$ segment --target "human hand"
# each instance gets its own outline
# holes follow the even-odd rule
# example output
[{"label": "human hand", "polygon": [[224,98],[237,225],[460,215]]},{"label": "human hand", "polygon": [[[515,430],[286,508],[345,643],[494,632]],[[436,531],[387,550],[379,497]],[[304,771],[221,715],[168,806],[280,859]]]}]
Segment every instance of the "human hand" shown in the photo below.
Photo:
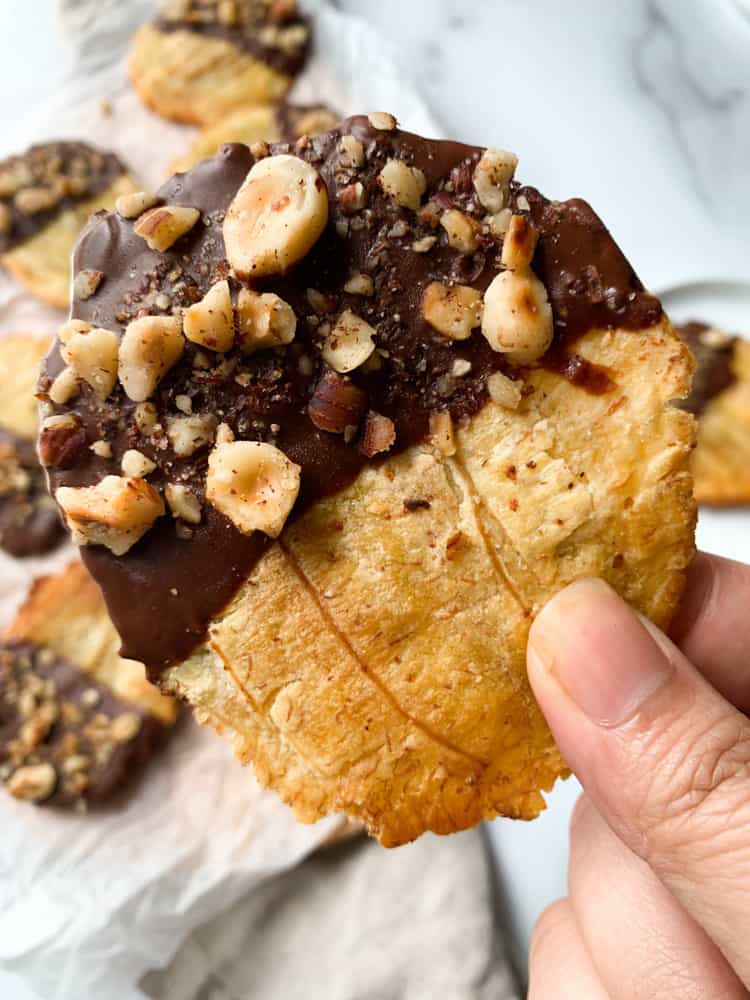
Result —
[{"label": "human hand", "polygon": [[750,996],[750,721],[745,713],[750,712],[750,567],[701,554],[691,572],[683,608],[672,630],[674,642],[637,615],[601,581],[585,581],[569,587],[549,603],[532,626],[528,655],[529,679],[563,754],[585,788],[572,819],[568,898],[547,909],[536,927],[531,947],[529,1000],[635,1000],[731,1000]]}]

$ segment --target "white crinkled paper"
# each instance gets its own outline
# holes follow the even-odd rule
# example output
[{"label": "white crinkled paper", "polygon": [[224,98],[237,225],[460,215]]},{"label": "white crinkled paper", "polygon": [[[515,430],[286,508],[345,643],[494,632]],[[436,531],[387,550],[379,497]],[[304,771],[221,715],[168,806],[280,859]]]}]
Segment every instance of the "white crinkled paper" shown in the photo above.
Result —
[{"label": "white crinkled paper", "polygon": [[[17,803],[5,794],[0,796],[0,991],[3,1000],[101,1000],[140,997],[137,984],[145,971],[167,964],[190,931],[214,917],[270,876],[294,865],[336,831],[340,821],[334,818],[309,827],[296,824],[291,813],[273,794],[260,790],[249,771],[236,763],[226,742],[186,720],[125,804],[88,816],[66,815]],[[168,123],[144,109],[127,83],[125,57],[132,29],[154,9],[148,0],[61,0],[59,24],[75,54],[75,70],[66,87],[49,99],[42,116],[28,122],[27,143],[52,138],[82,138],[119,153],[146,187],[155,188],[166,178],[168,164],[189,145],[195,130]],[[431,136],[440,131],[387,45],[366,25],[313,0],[305,5],[314,18],[317,51],[292,96],[301,102],[324,101],[346,114],[378,110],[392,110],[406,127]],[[0,276],[0,335],[20,331],[52,334],[62,317],[34,301],[8,279]],[[0,555],[0,623],[5,624],[35,577],[59,567],[75,555],[70,547],[49,558],[20,562]],[[101,110],[104,98],[111,102],[111,115]]]}]

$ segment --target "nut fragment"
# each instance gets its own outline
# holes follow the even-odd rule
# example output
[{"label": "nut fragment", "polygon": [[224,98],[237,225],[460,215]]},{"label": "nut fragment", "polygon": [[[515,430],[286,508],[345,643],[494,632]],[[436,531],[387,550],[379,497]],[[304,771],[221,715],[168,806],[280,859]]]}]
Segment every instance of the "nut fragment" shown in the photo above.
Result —
[{"label": "nut fragment", "polygon": [[278,537],[296,500],[300,485],[300,467],[291,461],[282,451],[267,443],[244,441],[220,444],[211,451],[206,486],[206,495],[209,502],[229,518],[238,529],[245,534],[261,531],[273,538]]},{"label": "nut fragment", "polygon": [[470,337],[472,332],[482,322],[482,299],[479,291],[469,286],[459,285],[446,285],[439,282],[432,282],[425,290],[422,302],[422,310],[424,318],[432,327],[451,340],[464,340]]},{"label": "nut fragment", "polygon": [[259,294],[247,288],[242,288],[239,294],[237,304],[238,326],[238,342],[241,349],[248,354],[258,350],[283,346],[292,342],[295,336],[297,320],[294,311],[290,305],[274,293]]},{"label": "nut fragment", "polygon": [[19,213],[31,215],[50,210],[56,206],[60,199],[60,193],[50,188],[38,187],[29,187],[18,191],[14,198],[14,204]]},{"label": "nut fragment", "polygon": [[30,801],[43,801],[51,796],[57,783],[57,777],[54,767],[49,762],[33,765],[29,765],[18,768],[11,776],[6,786],[11,795],[18,799]]},{"label": "nut fragment", "polygon": [[357,427],[367,407],[367,394],[350,380],[332,371],[327,371],[316,385],[308,406],[308,414],[313,424],[322,431],[339,434],[344,433],[348,427]]},{"label": "nut fragment", "polygon": [[499,213],[505,206],[508,198],[509,186],[518,163],[518,157],[512,152],[489,148],[484,153],[477,165],[474,174],[473,183],[481,204],[493,215]]},{"label": "nut fragment", "polygon": [[153,432],[157,423],[157,411],[155,406],[151,403],[144,402],[138,404],[135,409],[134,416],[136,427],[142,435],[147,436]]},{"label": "nut fragment", "polygon": [[53,402],[59,405],[65,404],[79,394],[79,383],[78,378],[73,370],[66,366],[55,378],[48,391],[48,395]]},{"label": "nut fragment", "polygon": [[119,346],[119,378],[128,397],[135,402],[144,402],[150,397],[161,380],[182,354],[184,347],[180,319],[169,316],[147,316],[131,321],[128,325]]},{"label": "nut fragment", "polygon": [[449,245],[465,254],[472,254],[478,249],[479,243],[480,227],[473,219],[458,210],[450,209],[441,216],[440,222],[448,237]]},{"label": "nut fragment", "polygon": [[58,338],[61,344],[67,344],[70,339],[78,333],[88,333],[92,328],[90,324],[82,320],[72,319],[65,322],[58,330]]},{"label": "nut fragment", "polygon": [[349,294],[369,297],[374,294],[374,284],[373,280],[369,275],[358,273],[353,275],[344,286],[344,291]]},{"label": "nut fragment", "polygon": [[63,512],[74,542],[78,545],[101,544],[118,556],[123,555],[148,531],[158,517],[164,514],[164,504],[157,491],[143,479],[109,475],[94,487],[59,487],[55,496]]},{"label": "nut fragment", "polygon": [[398,205],[416,211],[420,208],[422,196],[426,190],[427,184],[424,173],[418,168],[410,167],[400,159],[389,159],[378,176],[378,182],[386,194],[393,198]]},{"label": "nut fragment", "polygon": [[169,418],[167,422],[167,432],[169,440],[175,453],[179,457],[188,457],[212,441],[217,424],[217,418],[211,414],[199,415],[197,414],[183,417]]},{"label": "nut fragment", "polygon": [[414,242],[412,245],[412,250],[416,253],[427,253],[433,248],[437,241],[437,237],[431,235],[422,237]]},{"label": "nut fragment", "polygon": [[102,271],[90,269],[83,269],[76,274],[73,286],[73,292],[74,298],[84,301],[90,299],[96,292],[104,277],[104,273]]},{"label": "nut fragment", "polygon": [[194,304],[186,310],[183,319],[183,327],[186,338],[192,342],[211,350],[219,352],[229,351],[233,345],[234,334],[233,310],[228,280],[222,280],[213,285],[200,302]]},{"label": "nut fragment", "polygon": [[324,230],[328,219],[328,196],[325,184],[315,168],[298,157],[282,154],[263,159],[254,164],[227,211],[223,227],[223,233],[227,257],[237,274],[242,277],[257,277],[283,273],[309,252]]},{"label": "nut fragment", "polygon": [[68,468],[72,465],[86,441],[86,434],[77,416],[73,414],[63,414],[46,417],[41,425],[38,447],[39,458],[42,465],[46,467]]},{"label": "nut fragment", "polygon": [[364,186],[361,182],[356,182],[346,186],[338,192],[338,201],[341,211],[347,215],[351,215],[363,209],[367,203],[367,198]]},{"label": "nut fragment", "polygon": [[141,452],[135,449],[127,449],[123,455],[121,462],[121,469],[126,476],[143,478],[155,470],[156,464]]},{"label": "nut fragment", "polygon": [[175,205],[166,205],[158,207],[151,208],[139,217],[133,227],[136,234],[145,240],[151,250],[162,252],[166,251],[181,237],[193,228],[200,216],[199,210],[191,207]]},{"label": "nut fragment", "polygon": [[377,454],[390,450],[396,439],[395,427],[391,419],[381,414],[371,411],[367,416],[360,445],[360,451],[367,457],[372,457]]},{"label": "nut fragment", "polygon": [[115,742],[123,743],[132,740],[137,734],[141,727],[141,718],[136,712],[126,712],[113,719],[110,729],[110,735]]},{"label": "nut fragment", "polygon": [[456,447],[451,414],[444,411],[435,411],[430,414],[429,425],[430,439],[437,450],[445,457],[452,457],[456,452]]},{"label": "nut fragment", "polygon": [[115,202],[115,210],[122,218],[131,219],[139,217],[146,211],[159,203],[159,199],[155,196],[143,191],[138,191],[124,194],[118,197]]},{"label": "nut fragment", "polygon": [[506,408],[513,410],[517,409],[522,398],[522,382],[512,380],[499,371],[491,374],[487,380],[487,387],[491,400]]},{"label": "nut fragment", "polygon": [[101,328],[95,328],[71,334],[61,346],[61,355],[66,364],[77,378],[89,384],[100,400],[106,399],[115,387],[118,371],[118,354],[120,346],[118,338],[114,332]]},{"label": "nut fragment", "polygon": [[350,310],[344,310],[324,344],[321,352],[324,359],[329,366],[339,373],[346,373],[358,367],[368,359],[375,349],[374,337],[377,331],[362,318]]},{"label": "nut fragment", "polygon": [[512,270],[528,268],[531,264],[538,239],[538,232],[526,216],[512,215],[510,220],[503,244],[501,256],[501,262],[504,267]]},{"label": "nut fragment", "polygon": [[369,122],[373,128],[382,131],[392,131],[396,129],[397,125],[397,120],[392,114],[384,112],[373,112],[368,115]]},{"label": "nut fragment", "polygon": [[352,135],[344,135],[341,140],[340,145],[341,154],[340,161],[342,166],[351,168],[356,170],[364,166],[366,161],[364,148],[361,142]]},{"label": "nut fragment", "polygon": [[173,516],[188,523],[195,524],[200,523],[202,517],[200,499],[185,485],[169,483],[165,489],[166,499]]}]

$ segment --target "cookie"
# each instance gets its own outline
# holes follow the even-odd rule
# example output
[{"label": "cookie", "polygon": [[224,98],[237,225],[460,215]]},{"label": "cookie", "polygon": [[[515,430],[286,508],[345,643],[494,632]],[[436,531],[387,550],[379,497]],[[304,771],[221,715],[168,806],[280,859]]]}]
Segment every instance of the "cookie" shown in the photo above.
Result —
[{"label": "cookie", "polygon": [[269,104],[283,99],[306,60],[310,36],[309,22],[299,14],[295,0],[162,0],[158,19],[140,29],[135,36],[130,61],[131,80],[144,103],[163,117],[201,126],[209,126],[238,107]]},{"label": "cookie", "polygon": [[176,719],[176,703],[148,684],[143,665],[118,657],[118,641],[97,588],[81,565],[74,564],[61,574],[38,581],[0,644],[0,779],[13,796],[39,804],[81,808],[111,799],[141,772]]},{"label": "cookie", "polygon": [[186,171],[199,162],[216,154],[223,144],[237,142],[253,147],[257,143],[293,143],[305,135],[312,137],[330,129],[338,122],[340,116],[323,105],[295,105],[284,102],[277,105],[238,108],[217,123],[203,130],[185,155],[172,164],[173,173]]},{"label": "cookie", "polygon": [[750,343],[704,323],[692,322],[678,327],[678,331],[696,357],[697,368],[692,391],[681,405],[698,418],[698,439],[693,461],[696,497],[699,503],[710,505],[747,504],[750,500]]},{"label": "cookie", "polygon": [[[359,818],[386,845],[403,843],[428,830],[447,834],[496,815],[533,819],[544,807],[543,794],[566,769],[527,683],[524,655],[529,627],[545,600],[575,578],[601,575],[643,613],[665,626],[677,606],[694,549],[695,508],[688,460],[694,443],[694,419],[670,404],[688,392],[692,360],[656,300],[643,286],[593,210],[583,201],[553,202],[515,181],[512,153],[428,140],[400,131],[389,114],[349,119],[331,132],[257,160],[246,146],[231,146],[160,189],[162,205],[132,223],[115,217],[95,220],[77,247],[75,269],[104,269],[107,277],[94,297],[75,303],[39,385],[44,395],[72,373],[80,379],[80,393],[63,406],[48,402],[40,442],[53,490],[87,565],[100,584],[128,655],[147,663],[152,679],[191,702],[200,721],[214,726],[306,822],[335,810]],[[46,421],[68,420],[67,441],[47,440]],[[93,356],[107,381],[94,379]]]},{"label": "cookie", "polygon": [[117,157],[80,142],[52,142],[31,147],[26,153],[0,161],[0,265],[30,292],[54,307],[67,310],[70,300],[70,260],[77,237],[90,215],[100,210],[112,210],[118,195],[134,190],[136,186]]},{"label": "cookie", "polygon": [[36,389],[40,363],[50,346],[50,339],[21,335],[0,338],[0,548],[16,558],[45,554],[55,548],[65,539],[66,534],[56,506],[49,495],[44,475],[36,455],[36,440],[38,429]]}]

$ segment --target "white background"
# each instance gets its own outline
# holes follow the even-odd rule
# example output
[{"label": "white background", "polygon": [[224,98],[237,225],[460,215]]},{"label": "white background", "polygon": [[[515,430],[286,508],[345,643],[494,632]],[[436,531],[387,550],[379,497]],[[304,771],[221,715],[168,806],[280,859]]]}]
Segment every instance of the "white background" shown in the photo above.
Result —
[{"label": "white background", "polygon": [[[400,47],[405,62],[447,130],[455,138],[508,147],[520,153],[519,176],[553,196],[585,195],[602,215],[647,284],[663,293],[677,320],[693,314],[750,331],[750,8],[746,0],[636,0],[605,5],[596,0],[382,0],[343,0],[337,6],[368,17]],[[69,58],[54,37],[54,0],[0,0],[0,152],[14,151],[14,137],[65,77]],[[571,781],[553,794],[550,811],[532,826],[497,821],[491,828],[504,882],[512,894],[514,919],[524,941],[540,907],[565,891],[566,824],[576,790]],[[698,539],[708,549],[750,561],[750,520],[745,513],[703,514]]]}]

